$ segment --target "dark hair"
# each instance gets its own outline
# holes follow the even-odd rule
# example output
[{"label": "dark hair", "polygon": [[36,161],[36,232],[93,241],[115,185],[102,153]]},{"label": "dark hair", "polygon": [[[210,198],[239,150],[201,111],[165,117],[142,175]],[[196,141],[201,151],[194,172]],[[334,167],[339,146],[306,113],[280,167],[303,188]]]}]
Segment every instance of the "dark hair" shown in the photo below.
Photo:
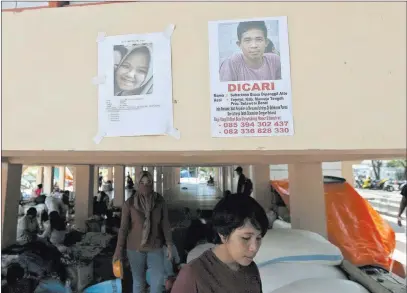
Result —
[{"label": "dark hair", "polygon": [[224,192],[224,196],[228,196],[232,194],[230,190],[225,190]]},{"label": "dark hair", "polygon": [[43,210],[41,214],[41,222],[45,222],[49,220],[49,217],[47,211]]},{"label": "dark hair", "polygon": [[17,281],[23,278],[25,273],[24,269],[22,268],[20,264],[16,263],[12,263],[7,270],[6,280],[9,285],[13,285],[17,283]]},{"label": "dark hair", "polygon": [[37,186],[38,188],[42,188],[43,186],[43,184],[38,184]]},{"label": "dark hair", "polygon": [[31,215],[35,217],[37,216],[37,212],[36,208],[32,207],[28,209],[26,213],[26,215]]},{"label": "dark hair", "polygon": [[214,244],[222,244],[219,234],[225,237],[229,237],[233,231],[243,226],[247,220],[257,229],[261,231],[262,238],[266,234],[269,225],[267,216],[265,211],[262,207],[256,200],[249,196],[243,195],[232,194],[226,196],[218,202],[213,211],[212,220],[212,225],[215,235]]},{"label": "dark hair", "polygon": [[66,230],[65,229],[65,224],[64,222],[57,211],[54,211],[49,214],[49,215],[51,231],[55,229],[55,230],[60,231]]},{"label": "dark hair", "polygon": [[242,34],[252,29],[258,29],[263,31],[265,39],[267,39],[267,28],[264,21],[248,21],[244,22],[240,22],[237,28],[237,36],[240,43],[242,35]]}]

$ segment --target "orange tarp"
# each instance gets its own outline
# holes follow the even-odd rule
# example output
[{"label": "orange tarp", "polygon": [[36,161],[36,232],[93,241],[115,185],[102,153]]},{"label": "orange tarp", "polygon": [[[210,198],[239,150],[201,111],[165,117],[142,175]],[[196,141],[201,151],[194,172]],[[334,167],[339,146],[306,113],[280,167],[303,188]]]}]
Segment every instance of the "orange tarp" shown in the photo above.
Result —
[{"label": "orange tarp", "polygon": [[[372,265],[381,266],[389,271],[391,264],[391,258],[396,244],[395,233],[391,227],[369,203],[357,193],[357,191],[347,183],[324,183],[328,236],[330,242],[340,248],[345,259],[357,266]],[[289,185],[287,180],[273,180],[271,183],[273,187],[280,195],[289,209],[289,196],[288,187]]]}]

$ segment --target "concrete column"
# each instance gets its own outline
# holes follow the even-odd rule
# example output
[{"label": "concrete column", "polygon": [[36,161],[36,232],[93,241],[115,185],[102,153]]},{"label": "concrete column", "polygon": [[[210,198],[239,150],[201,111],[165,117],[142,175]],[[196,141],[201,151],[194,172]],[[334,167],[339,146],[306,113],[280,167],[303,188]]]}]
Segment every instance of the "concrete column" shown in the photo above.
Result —
[{"label": "concrete column", "polygon": [[224,167],[225,172],[225,188],[233,193],[232,188],[233,187],[232,182],[233,177],[232,179],[233,174],[232,171],[232,167],[228,166],[226,167]]},{"label": "concrete column", "polygon": [[99,168],[98,166],[94,166],[94,170],[93,183],[93,188],[94,194],[98,193],[99,189]]},{"label": "concrete column", "polygon": [[21,186],[22,164],[10,164],[2,162],[2,189],[1,193],[2,201],[2,238],[1,236],[2,244],[2,249],[3,249],[15,243],[17,236],[18,211],[18,207],[21,196],[20,186]]},{"label": "concrete column", "polygon": [[46,166],[45,168],[44,166],[44,187],[43,185],[44,193],[46,194],[50,194],[53,190],[54,172],[54,167],[50,166]]},{"label": "concrete column", "polygon": [[43,168],[42,166],[38,168],[36,179],[36,184],[38,184],[36,185],[43,184],[44,180],[44,166]]},{"label": "concrete column", "polygon": [[141,166],[137,166],[133,168],[135,168],[135,182],[134,182],[137,187],[138,185],[138,183],[140,179],[140,175],[143,170],[143,167]]},{"label": "concrete column", "polygon": [[289,186],[290,202],[290,213],[292,228],[308,230],[319,234],[327,238],[326,212],[323,180],[322,163],[299,163],[288,165]]},{"label": "concrete column", "polygon": [[360,164],[360,161],[342,161],[341,164],[341,168],[342,174],[341,176],[346,179],[346,180],[350,185],[354,186],[354,178],[353,169],[353,165]]},{"label": "concrete column", "polygon": [[59,167],[59,174],[58,185],[60,189],[65,190],[65,174],[66,174],[65,170],[65,166],[61,167]]},{"label": "concrete column", "polygon": [[157,192],[162,195],[163,195],[163,188],[162,171],[163,167],[156,167],[157,176],[156,187],[156,192]]},{"label": "concrete column", "polygon": [[251,196],[257,200],[262,206],[266,212],[270,210],[271,206],[271,200],[270,177],[270,169],[269,165],[251,165],[249,166],[242,166],[244,174],[249,178],[250,178],[253,184],[253,191]]},{"label": "concrete column", "polygon": [[171,167],[163,167],[163,190],[164,192],[169,189],[171,188],[171,176],[172,170],[171,172]]},{"label": "concrete column", "polygon": [[178,185],[180,182],[180,176],[181,168],[177,167],[176,167],[174,168],[173,169],[173,180],[174,186]]},{"label": "concrete column", "polygon": [[220,184],[219,175],[220,171],[219,173],[219,168],[215,167],[214,170],[213,179],[214,177],[214,183],[216,187],[220,188]]},{"label": "concrete column", "polygon": [[219,172],[218,180],[219,180],[218,188],[223,192],[225,191],[224,181],[223,168],[224,167],[220,167],[218,168]]},{"label": "concrete column", "polygon": [[94,177],[94,166],[90,165],[75,165],[75,178],[74,182],[75,198],[75,226],[81,229],[86,229],[86,221],[93,213],[93,199],[94,193],[93,186],[94,186],[92,181]]},{"label": "concrete column", "polygon": [[107,167],[107,180],[113,181],[113,167]]},{"label": "concrete column", "polygon": [[114,166],[114,191],[113,206],[117,207],[121,207],[123,205],[125,198],[125,168],[126,167],[117,165],[118,166]]}]

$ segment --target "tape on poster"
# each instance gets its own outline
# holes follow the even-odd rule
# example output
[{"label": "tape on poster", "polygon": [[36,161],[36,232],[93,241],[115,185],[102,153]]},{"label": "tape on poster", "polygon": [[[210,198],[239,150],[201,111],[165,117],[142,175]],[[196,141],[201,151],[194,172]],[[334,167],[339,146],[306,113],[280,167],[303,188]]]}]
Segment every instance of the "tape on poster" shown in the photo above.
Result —
[{"label": "tape on poster", "polygon": [[92,77],[92,82],[94,85],[98,85],[105,84],[106,80],[106,76],[104,75],[102,76],[97,76],[93,78]]},{"label": "tape on poster", "polygon": [[105,32],[99,32],[96,40],[97,42],[101,42],[104,41],[107,35]]},{"label": "tape on poster", "polygon": [[96,144],[100,144],[100,143],[105,136],[106,134],[106,132],[100,131],[99,131],[95,137],[94,136],[93,140],[95,143]]},{"label": "tape on poster", "polygon": [[173,137],[178,140],[180,139],[180,131],[178,129],[174,128],[170,129],[167,133],[168,135]]},{"label": "tape on poster", "polygon": [[163,33],[166,38],[170,39],[172,35],[175,28],[175,25],[173,24],[171,24],[167,26]]}]

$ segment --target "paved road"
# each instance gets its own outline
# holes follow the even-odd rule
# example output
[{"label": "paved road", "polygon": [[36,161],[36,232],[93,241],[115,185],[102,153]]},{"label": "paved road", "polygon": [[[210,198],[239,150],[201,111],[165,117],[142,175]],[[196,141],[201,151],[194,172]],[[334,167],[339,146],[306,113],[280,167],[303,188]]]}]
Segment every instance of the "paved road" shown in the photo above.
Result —
[{"label": "paved road", "polygon": [[382,218],[388,222],[396,233],[396,249],[394,253],[394,259],[395,259],[402,263],[407,267],[407,263],[406,256],[407,252],[406,243],[407,234],[406,229],[406,215],[407,211],[405,211],[402,223],[404,227],[399,227],[397,224],[397,216],[400,202],[401,198],[400,191],[390,192],[383,191],[379,190],[362,190],[358,189],[358,192],[371,203],[372,206],[381,214]]}]

